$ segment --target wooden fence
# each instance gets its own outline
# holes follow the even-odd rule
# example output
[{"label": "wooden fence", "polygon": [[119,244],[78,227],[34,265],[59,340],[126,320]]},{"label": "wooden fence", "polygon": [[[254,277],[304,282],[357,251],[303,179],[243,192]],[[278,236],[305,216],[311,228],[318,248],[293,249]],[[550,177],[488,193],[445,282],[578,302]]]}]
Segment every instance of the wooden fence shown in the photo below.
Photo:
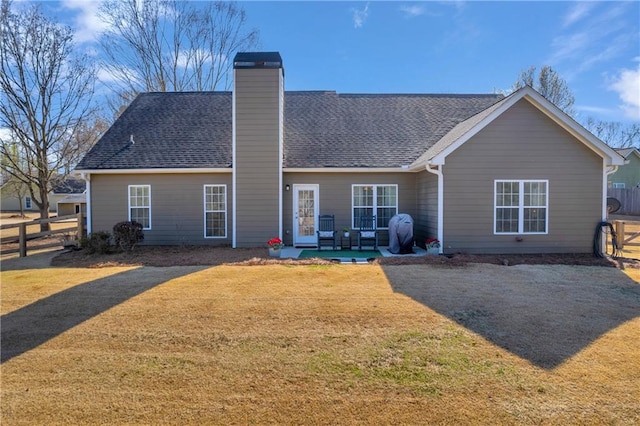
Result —
[{"label": "wooden fence", "polygon": [[626,246],[640,246],[640,221],[615,220],[614,224],[617,237],[618,248],[622,249]]},{"label": "wooden fence", "polygon": [[640,188],[626,189],[617,189],[609,188],[606,196],[615,198],[621,202],[621,208],[614,214],[625,215],[640,215]]},{"label": "wooden fence", "polygon": [[[43,244],[38,244],[32,248],[42,249],[66,245],[64,241],[76,242],[85,235],[84,216],[83,212],[77,214],[50,218],[48,219],[39,219],[31,221],[12,224],[0,225],[0,231],[2,231],[14,228],[18,228],[18,235],[7,236],[0,238],[0,255],[2,255],[19,252],[21,257],[27,256],[28,246],[28,242],[53,236],[60,235],[59,240]],[[61,222],[68,222],[70,226],[47,231],[28,234],[28,227],[32,227],[44,223],[58,223]],[[11,248],[5,248],[8,243]]]}]

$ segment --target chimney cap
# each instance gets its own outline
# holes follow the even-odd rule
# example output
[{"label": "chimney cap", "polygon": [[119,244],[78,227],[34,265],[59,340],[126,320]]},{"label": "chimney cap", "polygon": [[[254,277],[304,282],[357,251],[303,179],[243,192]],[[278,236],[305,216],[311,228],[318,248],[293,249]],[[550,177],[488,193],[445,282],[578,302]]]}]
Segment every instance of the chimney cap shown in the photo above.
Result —
[{"label": "chimney cap", "polygon": [[238,52],[235,57],[233,62],[234,66],[234,69],[243,68],[283,68],[282,59],[279,52]]}]

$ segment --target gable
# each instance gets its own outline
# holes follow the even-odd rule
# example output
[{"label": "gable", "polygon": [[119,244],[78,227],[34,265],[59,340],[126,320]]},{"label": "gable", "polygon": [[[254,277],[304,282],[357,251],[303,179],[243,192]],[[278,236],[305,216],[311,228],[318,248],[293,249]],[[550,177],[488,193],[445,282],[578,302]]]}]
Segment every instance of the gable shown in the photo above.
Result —
[{"label": "gable", "polygon": [[412,164],[412,168],[420,168],[427,164],[440,165],[445,164],[445,158],[464,144],[479,132],[519,102],[526,101],[559,126],[574,138],[576,142],[581,143],[606,161],[607,165],[621,165],[625,161],[621,156],[603,142],[588,131],[530,87],[527,86],[515,92],[495,105],[460,123],[455,127],[442,139],[423,154],[416,163]]}]

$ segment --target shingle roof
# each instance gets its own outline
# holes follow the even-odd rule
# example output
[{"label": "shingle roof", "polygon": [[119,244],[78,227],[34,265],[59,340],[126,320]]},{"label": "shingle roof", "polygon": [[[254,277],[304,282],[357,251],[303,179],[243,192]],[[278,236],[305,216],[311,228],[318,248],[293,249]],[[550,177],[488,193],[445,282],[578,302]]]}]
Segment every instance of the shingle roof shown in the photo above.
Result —
[{"label": "shingle roof", "polygon": [[[335,92],[289,92],[285,93],[284,144],[285,168],[347,167],[398,167],[411,164],[458,124],[495,104],[503,95],[393,94],[339,94]],[[190,168],[225,168],[231,166],[232,113],[231,108],[231,92],[199,92],[195,93],[152,93],[140,94],[76,168],[83,169]],[[135,144],[130,144],[130,135],[134,137]]]},{"label": "shingle roof", "polygon": [[86,181],[83,179],[78,179],[68,176],[64,178],[54,178],[52,185],[52,192],[58,194],[78,194],[83,193],[86,189]]},{"label": "shingle roof", "polygon": [[[227,92],[171,92],[169,93],[147,93],[139,95],[115,122],[87,155],[82,160],[75,169],[126,169],[149,168],[225,168],[231,166],[231,129],[232,109],[231,94]],[[134,143],[129,142],[132,135]]]}]

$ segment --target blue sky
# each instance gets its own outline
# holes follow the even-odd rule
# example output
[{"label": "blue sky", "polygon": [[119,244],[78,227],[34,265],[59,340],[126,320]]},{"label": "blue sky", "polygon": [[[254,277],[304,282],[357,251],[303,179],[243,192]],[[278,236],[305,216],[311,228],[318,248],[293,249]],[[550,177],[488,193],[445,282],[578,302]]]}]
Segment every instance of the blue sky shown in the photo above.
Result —
[{"label": "blue sky", "polygon": [[[550,65],[566,79],[576,98],[578,120],[591,116],[597,119],[629,123],[640,121],[640,2],[484,2],[480,1],[420,2],[346,2],[260,1],[241,3],[247,13],[250,26],[260,30],[261,50],[281,52],[285,68],[285,86],[287,90],[333,90],[343,93],[490,93],[509,89],[521,71],[530,66]],[[48,4],[57,8],[57,17],[76,27],[78,41],[90,48],[100,26],[95,20],[96,1],[64,0]]]}]

